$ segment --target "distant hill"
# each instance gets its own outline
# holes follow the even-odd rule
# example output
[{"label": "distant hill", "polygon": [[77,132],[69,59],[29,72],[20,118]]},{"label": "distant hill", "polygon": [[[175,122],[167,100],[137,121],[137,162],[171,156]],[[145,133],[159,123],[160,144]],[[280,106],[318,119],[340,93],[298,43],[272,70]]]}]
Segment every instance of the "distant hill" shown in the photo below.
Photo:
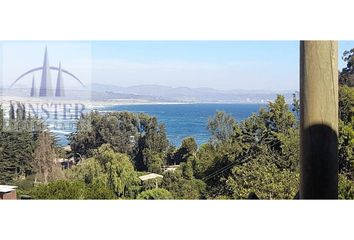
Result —
[{"label": "distant hill", "polygon": [[[91,90],[66,90],[66,99],[77,99],[99,101],[118,101],[120,100],[136,102],[169,102],[192,103],[266,103],[275,99],[277,94],[280,94],[284,95],[288,103],[292,102],[292,97],[293,91],[286,91],[278,92],[262,90],[218,90],[211,88],[199,87],[201,88],[177,87],[172,87],[157,85],[141,85],[125,87],[95,83],[91,84]],[[29,90],[25,88],[15,88],[13,89],[2,89],[2,95],[7,96],[29,97]]]},{"label": "distant hill", "polygon": [[109,92],[112,96],[115,95],[124,94],[129,97],[133,97],[150,100],[157,101],[186,102],[215,102],[246,103],[265,103],[274,99],[277,94],[285,95],[286,100],[291,103],[292,99],[292,95],[293,91],[286,91],[278,92],[262,90],[218,90],[211,88],[207,88],[203,87],[199,88],[177,87],[172,87],[157,85],[141,85],[125,87],[95,83],[92,83],[92,89],[96,92],[105,95]]}]

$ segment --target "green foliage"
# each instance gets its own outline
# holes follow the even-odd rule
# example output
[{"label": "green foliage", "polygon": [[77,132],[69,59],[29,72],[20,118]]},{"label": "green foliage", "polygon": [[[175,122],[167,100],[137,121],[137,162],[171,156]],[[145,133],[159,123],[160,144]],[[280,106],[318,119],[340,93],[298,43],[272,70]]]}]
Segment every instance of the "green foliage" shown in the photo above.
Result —
[{"label": "green foliage", "polygon": [[351,122],[354,115],[354,87],[340,86],[339,89],[339,116],[342,121],[346,124],[350,123]]},{"label": "green foliage", "polygon": [[293,199],[298,191],[299,183],[299,175],[288,170],[280,170],[275,164],[271,163],[271,159],[265,158],[249,162],[240,166],[237,166],[232,169],[232,175],[226,180],[226,187],[230,192],[231,197],[235,199],[246,199],[250,193],[254,192],[260,199]]},{"label": "green foliage", "polygon": [[105,144],[109,144],[114,151],[130,155],[134,161],[135,167],[139,170],[146,171],[148,168],[144,161],[144,150],[147,149],[157,153],[164,153],[168,146],[168,142],[164,125],[158,123],[156,118],[145,114],[137,114],[126,112],[115,112],[103,114],[99,114],[98,112],[91,112],[91,113],[84,115],[79,119],[76,132],[70,136],[70,144],[73,151],[87,157],[94,155],[94,150]]},{"label": "green foliage", "polygon": [[144,191],[152,189],[155,189],[156,187],[160,187],[162,183],[163,179],[164,178],[157,177],[157,178],[146,180],[142,182],[142,188]]},{"label": "green foliage", "polygon": [[104,114],[100,114],[96,111],[83,115],[82,115],[77,124],[77,129],[75,133],[71,135],[70,140],[71,149],[83,156],[92,156],[92,150],[99,148],[102,144],[110,144],[114,150],[124,153],[130,153],[133,151],[134,145],[132,138],[136,139],[139,135],[139,118],[134,114],[126,112],[116,112]]},{"label": "green foliage", "polygon": [[288,133],[286,134],[282,133],[278,133],[275,135],[279,143],[280,150],[276,153],[272,154],[274,163],[276,164],[278,168],[283,169],[287,169],[293,171],[295,171],[299,169],[299,165],[300,149],[299,129],[289,129]]},{"label": "green foliage", "polygon": [[33,159],[34,152],[37,146],[38,133],[42,132],[46,129],[42,122],[36,118],[31,117],[30,115],[26,116],[26,110],[23,104],[19,103],[15,104],[11,103],[9,111],[9,117],[7,120],[4,115],[4,111],[0,105],[0,180],[0,184],[10,184],[21,179],[23,179],[27,176],[33,173],[31,162]]},{"label": "green foliage", "polygon": [[264,121],[267,128],[268,129],[274,132],[281,132],[286,133],[289,129],[294,127],[296,125],[296,121],[295,117],[291,111],[290,112],[289,107],[285,100],[284,96],[280,95],[278,95],[275,101],[269,103],[267,111],[262,111],[260,112],[260,116],[263,120]]},{"label": "green foliage", "polygon": [[343,68],[339,75],[339,82],[341,85],[345,85],[349,87],[354,87],[354,49],[350,49],[352,50],[347,51],[349,50],[344,51],[342,58],[346,63],[347,64],[346,67]]},{"label": "green foliage", "polygon": [[94,183],[87,185],[86,186],[86,190],[85,199],[115,199],[117,198],[114,192],[109,188],[102,182],[94,182]]},{"label": "green foliage", "polygon": [[[227,140],[219,141],[219,145],[207,144],[200,148],[196,156],[194,167],[194,176],[204,180],[207,184],[207,196],[214,199],[220,196],[227,196],[230,198],[246,198],[250,192],[259,188],[259,197],[264,198],[293,198],[298,190],[298,185],[295,180],[297,175],[299,156],[299,137],[298,126],[295,116],[290,110],[283,96],[278,96],[276,100],[270,103],[266,109],[261,109],[258,114],[253,115],[241,123],[234,123],[233,128],[233,132]],[[266,183],[261,174],[262,170],[274,175],[272,179],[268,178]],[[245,178],[249,185],[241,181]],[[256,171],[256,176],[253,175],[253,170]],[[284,181],[289,176],[289,182]],[[237,175],[241,175],[242,177],[235,178]],[[288,183],[292,185],[285,185]]]},{"label": "green foliage", "polygon": [[30,196],[35,199],[85,199],[86,193],[86,185],[81,181],[58,180],[58,181],[51,182],[47,184],[42,184],[38,185],[31,190],[30,192]]},{"label": "green foliage", "polygon": [[187,161],[180,164],[180,168],[183,179],[184,178],[188,180],[190,180],[194,178],[193,161],[194,163],[195,157],[192,156],[188,158]]},{"label": "green foliage", "polygon": [[339,121],[339,137],[338,141],[339,145],[338,155],[339,159],[339,168],[340,172],[346,173],[351,175],[354,180],[354,117],[352,123],[348,123],[346,126],[342,121]]},{"label": "green foliage", "polygon": [[174,199],[198,199],[203,198],[204,195],[206,190],[206,186],[204,182],[200,180],[194,178],[190,180],[183,178],[181,172],[179,171],[175,171],[177,172],[165,172],[162,184],[162,188],[166,189],[172,193]]},{"label": "green foliage", "polygon": [[177,150],[175,146],[169,146],[166,151],[165,158],[165,162],[169,165],[176,165],[176,159],[177,161],[176,156],[177,158],[176,154]]},{"label": "green foliage", "polygon": [[[239,123],[230,115],[219,111],[213,118],[209,119],[208,128],[212,136],[209,142],[198,147],[194,138],[185,138],[178,149],[168,143],[164,125],[158,123],[157,118],[142,114],[136,114],[125,112],[118,112],[102,114],[95,112],[84,115],[79,119],[77,131],[71,136],[71,145],[74,153],[88,157],[78,165],[66,171],[66,179],[33,186],[33,181],[27,181],[26,177],[40,172],[39,168],[29,164],[41,153],[54,150],[46,146],[39,144],[43,129],[38,131],[0,131],[0,182],[8,183],[16,181],[20,187],[19,191],[30,195],[37,199],[180,199],[245,199],[252,192],[262,199],[294,199],[299,187],[299,124],[294,114],[299,114],[299,102],[294,95],[293,113],[283,96],[278,96],[274,102],[269,103],[267,108],[261,109],[258,113]],[[340,119],[339,124],[339,198],[344,199],[354,199],[354,152],[353,88],[341,85],[339,96]],[[22,105],[10,107],[10,120],[1,121],[4,117],[0,116],[0,125],[17,129],[20,125],[27,128],[25,110]],[[138,177],[144,171],[163,174],[163,178],[141,182]],[[163,171],[166,164],[180,164],[175,171]],[[4,112],[0,109],[0,115]]]},{"label": "green foliage", "polygon": [[19,180],[13,182],[13,185],[17,186],[17,196],[19,197],[22,195],[29,195],[30,192],[33,187],[34,187],[35,175],[30,175],[23,179],[19,179]]},{"label": "green foliage", "polygon": [[31,173],[32,169],[30,163],[33,158],[33,154],[35,147],[35,142],[31,133],[27,132],[15,132],[17,131],[10,132],[4,131],[6,132],[0,132],[0,183],[7,184],[11,183],[11,182],[27,175]]},{"label": "green foliage", "polygon": [[338,198],[341,199],[354,199],[354,184],[353,180],[348,179],[345,175],[341,174],[339,174],[339,178],[338,193]]},{"label": "green foliage", "polygon": [[297,98],[296,93],[293,93],[293,97],[292,110],[294,112],[296,117],[299,117],[300,115],[300,100]]},{"label": "green foliage", "polygon": [[60,172],[61,166],[53,161],[56,158],[54,144],[54,137],[48,132],[44,131],[39,133],[38,138],[36,142],[36,148],[34,152],[34,156],[31,162],[34,171],[37,177],[45,183],[49,180],[53,180],[60,177]]},{"label": "green foliage", "polygon": [[79,165],[78,165],[67,171],[67,178],[72,179],[78,179],[82,180],[85,184],[91,184],[102,183],[106,184],[107,182],[107,175],[103,167],[99,161],[97,159],[93,158],[89,158],[84,161]]},{"label": "green foliage", "polygon": [[151,189],[146,191],[141,192],[137,197],[137,199],[144,200],[161,200],[172,199],[173,197],[171,193],[165,189],[159,188],[155,189]]},{"label": "green foliage", "polygon": [[101,184],[97,183],[89,184],[91,185],[86,185],[83,181],[77,180],[58,180],[45,184],[39,184],[29,191],[29,195],[34,199],[59,199],[63,200],[68,199],[113,199],[116,197],[112,191],[105,186]]},{"label": "green foliage", "polygon": [[342,58],[347,64],[345,68],[343,68],[339,75],[339,137],[338,141],[339,145],[338,153],[339,161],[339,172],[343,174],[339,174],[339,198],[344,199],[353,199],[353,189],[354,169],[354,63],[354,49],[344,52]]},{"label": "green foliage", "polygon": [[216,152],[214,148],[211,144],[202,144],[199,148],[197,155],[193,160],[194,160],[194,165],[193,163],[194,169],[194,176],[199,179],[206,177],[206,173],[208,169],[211,169],[214,164],[214,161],[216,156]]},{"label": "green foliage", "polygon": [[107,175],[108,186],[115,192],[118,197],[132,197],[134,194],[135,188],[140,182],[135,171],[132,163],[128,156],[124,154],[115,152],[106,145],[102,145],[99,149],[97,157],[98,160],[102,165]]},{"label": "green foliage", "polygon": [[[354,88],[343,85],[339,87],[339,118],[340,116],[339,125],[339,137],[338,141],[339,145],[338,153],[339,157],[339,171],[348,175],[352,179],[354,179]],[[351,62],[353,59],[352,54],[351,56]],[[353,72],[350,73],[353,75]]]},{"label": "green foliage", "polygon": [[99,186],[104,186],[111,190],[115,195],[116,197],[123,198],[134,198],[140,187],[140,181],[132,163],[128,155],[116,152],[108,145],[102,145],[98,150],[94,157],[84,161],[81,165],[79,165],[72,169],[68,176],[71,178],[78,179],[88,185]]},{"label": "green foliage", "polygon": [[175,162],[178,164],[182,162],[186,162],[189,157],[195,155],[197,151],[198,147],[196,142],[194,138],[193,137],[190,137],[183,139],[181,146],[176,152],[175,157]]},{"label": "green foliage", "polygon": [[209,119],[207,127],[211,134],[212,135],[211,142],[216,144],[227,140],[232,136],[234,132],[234,128],[236,124],[236,120],[229,114],[221,111],[217,112],[214,117]]},{"label": "green foliage", "polygon": [[150,117],[149,115],[143,114],[139,114],[140,126],[140,132],[142,133],[142,137],[139,140],[139,147],[141,150],[145,149],[149,149],[156,152],[162,152],[166,150],[169,144],[168,140],[166,136],[166,130],[164,125],[163,124],[159,124],[156,117]]},{"label": "green foliage", "polygon": [[108,186],[115,192],[118,197],[126,197],[130,198],[134,197],[136,190],[136,186],[138,186],[140,182],[134,169],[134,167],[130,160],[128,156],[124,154],[114,152],[113,150],[106,149],[102,149],[102,146],[99,151],[98,160],[102,162],[103,161],[105,171],[107,174]]},{"label": "green foliage", "polygon": [[165,159],[163,153],[156,152],[148,148],[147,148],[143,150],[143,155],[144,163],[147,167],[147,171],[159,174],[163,172],[163,168],[165,164]]},{"label": "green foliage", "polygon": [[[136,115],[124,113],[125,119],[129,123],[121,123],[115,119],[121,118],[120,113],[96,115],[89,120],[94,122],[92,129],[95,139],[89,139],[90,134],[78,130],[71,143],[89,144],[89,155],[94,157],[88,161],[89,166],[82,165],[78,174],[86,184],[99,183],[109,187],[119,198],[132,198],[142,189],[147,191],[152,190],[156,187],[156,182],[146,183],[139,187],[136,173],[127,156],[118,152],[130,154],[136,169],[158,173],[162,173],[165,164],[181,164],[175,172],[165,172],[162,181],[159,185],[170,192],[175,199],[198,199],[206,197],[216,198],[222,196],[229,198],[243,198],[248,196],[249,192],[262,185],[258,193],[263,198],[293,198],[298,188],[297,183],[299,150],[298,126],[295,116],[290,110],[283,96],[278,96],[276,100],[269,104],[268,108],[262,110],[241,123],[237,123],[230,115],[223,112],[217,112],[215,116],[209,120],[208,128],[212,135],[211,142],[198,147],[194,139],[190,137],[183,140],[181,146],[177,149],[168,145],[164,126],[158,124],[157,119],[143,114]],[[129,150],[122,146],[126,143],[114,139],[118,133],[125,135],[126,140],[128,135],[135,135],[136,144]],[[247,180],[247,169],[255,170],[257,175],[250,185],[246,185],[239,179],[235,180],[235,175],[243,174]],[[88,138],[83,141],[74,139],[82,134]],[[262,171],[273,177],[267,177],[264,185]],[[96,130],[104,127],[108,129],[104,132]],[[122,130],[112,129],[121,124]],[[126,126],[132,131],[123,133]],[[97,151],[93,150],[93,147],[103,146]],[[113,148],[102,145],[109,142]],[[283,179],[289,178],[288,183]]]}]

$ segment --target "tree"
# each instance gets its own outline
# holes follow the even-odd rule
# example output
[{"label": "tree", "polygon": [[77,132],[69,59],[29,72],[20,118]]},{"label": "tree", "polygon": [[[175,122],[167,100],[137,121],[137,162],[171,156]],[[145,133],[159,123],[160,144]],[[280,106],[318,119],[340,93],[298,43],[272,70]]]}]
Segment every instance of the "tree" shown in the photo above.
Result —
[{"label": "tree", "polygon": [[[159,177],[157,177],[153,179],[147,179],[149,180],[142,181],[142,186],[141,190],[145,191],[148,190],[157,188],[162,186],[161,185],[163,180],[163,178]],[[146,174],[140,173],[143,175],[144,175]]]},{"label": "tree", "polygon": [[47,184],[38,184],[27,192],[25,193],[29,195],[34,199],[56,199],[60,200],[73,199],[115,199],[116,197],[113,191],[105,186],[101,184],[97,183],[90,184],[88,185],[79,180],[67,179],[65,180],[59,180],[53,181]]},{"label": "tree", "polygon": [[[54,146],[54,140],[49,132],[44,131],[40,133],[37,141],[37,145],[34,153],[34,157],[32,163],[33,168],[38,177],[44,181],[44,183],[47,183],[50,177],[54,177],[54,176],[60,169],[59,165],[55,161],[56,156]],[[37,177],[35,181],[36,183]]]},{"label": "tree", "polygon": [[133,158],[135,167],[139,170],[146,171],[148,167],[144,162],[144,150],[149,149],[154,152],[159,153],[164,153],[169,145],[166,134],[166,130],[163,124],[159,124],[156,117],[152,117],[146,114],[137,114],[126,112],[115,112],[103,114],[99,114],[98,112],[93,112],[82,115],[78,121],[76,132],[70,136],[70,144],[74,153],[78,153],[87,157],[93,156],[95,150],[104,144],[109,144],[114,151],[127,154]]},{"label": "tree", "polygon": [[270,151],[273,157],[273,161],[276,166],[280,169],[285,170],[295,171],[299,170],[299,158],[300,154],[299,149],[300,147],[299,130],[298,128],[294,129],[290,128],[292,129],[289,129],[287,134],[282,133],[278,133],[277,132],[276,137],[279,141],[280,145],[280,150],[274,154],[273,153],[275,152]]},{"label": "tree", "polygon": [[350,123],[354,115],[354,89],[353,87],[341,86],[339,88],[339,118],[346,124]]},{"label": "tree", "polygon": [[300,100],[297,98],[296,93],[293,93],[293,97],[292,110],[295,114],[295,115],[297,118],[300,117]]},{"label": "tree", "polygon": [[37,117],[26,116],[26,110],[23,104],[17,103],[17,110],[11,101],[9,108],[9,117],[7,120],[4,116],[4,112],[0,106],[0,126],[1,124],[0,133],[0,183],[10,184],[15,181],[25,178],[32,173],[32,168],[31,163],[33,159],[34,151],[36,147],[36,143],[38,138],[38,133],[45,130],[46,126]]},{"label": "tree", "polygon": [[10,130],[14,130],[15,120],[15,109],[13,104],[11,101],[9,111],[9,128]]},{"label": "tree", "polygon": [[97,156],[98,161],[101,163],[107,175],[108,186],[115,192],[118,197],[123,197],[131,198],[135,195],[140,182],[139,178],[138,178],[133,165],[128,156],[125,154],[114,152],[108,145],[104,145],[99,148]]},{"label": "tree", "polygon": [[107,174],[104,169],[102,164],[95,158],[90,158],[85,160],[79,165],[75,166],[71,169],[67,170],[66,175],[67,178],[72,179],[77,179],[84,182],[84,183],[88,185],[94,184],[103,185],[101,184],[108,186]]},{"label": "tree", "polygon": [[267,110],[261,110],[258,117],[263,121],[265,128],[263,131],[262,135],[257,143],[259,145],[266,145],[269,151],[273,156],[273,162],[281,169],[288,169],[292,171],[298,169],[299,155],[299,127],[294,115],[290,110],[288,105],[286,104],[284,96],[278,95],[275,101],[269,103]]},{"label": "tree", "polygon": [[349,180],[345,175],[341,174],[339,174],[338,194],[338,198],[341,199],[354,199],[354,184],[353,180]]},{"label": "tree", "polygon": [[140,126],[140,132],[142,136],[139,143],[141,148],[145,149],[147,148],[156,152],[164,152],[167,148],[169,145],[164,124],[159,124],[156,117],[150,117],[149,115],[143,114],[139,114]]},{"label": "tree", "polygon": [[277,95],[277,97],[275,101],[268,104],[268,111],[260,111],[260,116],[264,121],[267,128],[272,131],[277,132],[282,132],[287,133],[288,129],[293,128],[296,124],[296,120],[292,112],[290,110],[289,112],[289,107],[285,100],[284,96],[280,95]]},{"label": "tree", "polygon": [[338,142],[339,146],[338,151],[339,172],[347,175],[352,179],[354,179],[354,118],[353,118],[351,123],[345,124],[344,123],[344,122],[340,120],[339,123],[339,135]]},{"label": "tree", "polygon": [[173,197],[171,193],[165,189],[159,188],[155,189],[153,189],[141,192],[137,197],[137,199],[144,200],[161,200],[172,199]]},{"label": "tree", "polygon": [[210,144],[202,144],[199,148],[196,156],[194,160],[195,160],[194,167],[194,176],[199,179],[206,177],[206,171],[212,167],[213,166],[216,155],[214,147]]},{"label": "tree", "polygon": [[[348,178],[348,181],[352,181],[354,178],[354,75],[353,66],[354,56],[353,58],[354,49],[344,52],[342,59],[347,63],[346,67],[341,70],[339,77],[339,136],[338,141],[339,147],[338,152],[339,172],[343,174],[339,179],[340,183],[339,188],[341,188],[341,179],[343,184],[345,183],[344,178]],[[341,197],[341,194],[338,195]]]},{"label": "tree", "polygon": [[353,49],[344,51],[342,58],[344,62],[346,62],[347,65],[342,70],[339,75],[339,83],[342,85],[346,85],[349,87],[354,87],[354,47]]},{"label": "tree", "polygon": [[165,162],[169,165],[176,165],[176,158],[175,160],[177,150],[175,146],[169,146],[166,151],[165,158]]},{"label": "tree", "polygon": [[93,155],[92,151],[104,144],[110,144],[114,150],[123,153],[132,153],[135,145],[132,140],[138,138],[138,120],[136,115],[128,112],[115,112],[102,115],[95,111],[82,115],[78,121],[76,132],[70,136],[70,144],[73,151],[79,153],[84,156],[91,156]]},{"label": "tree", "polygon": [[230,196],[235,199],[246,199],[250,193],[254,193],[261,199],[293,199],[298,191],[299,181],[299,173],[295,174],[288,170],[281,170],[267,158],[263,159],[259,158],[258,160],[252,161],[242,165],[234,167],[232,170],[232,175],[226,180],[226,187],[229,191]]},{"label": "tree", "polygon": [[86,188],[85,184],[81,181],[59,180],[57,181],[51,182],[47,184],[40,184],[33,188],[30,192],[30,196],[35,199],[63,199],[61,200],[70,199],[85,199],[87,189]]},{"label": "tree", "polygon": [[13,181],[31,174],[32,169],[30,163],[33,157],[33,153],[35,146],[31,133],[27,132],[9,131],[1,131],[0,134],[0,182],[4,184],[9,184]]},{"label": "tree", "polygon": [[115,194],[105,183],[101,182],[94,182],[94,183],[87,185],[86,186],[86,190],[85,199],[116,199],[116,195]]},{"label": "tree", "polygon": [[189,157],[195,155],[198,149],[197,143],[193,137],[190,137],[183,139],[181,146],[177,151],[175,157],[175,161],[178,165],[181,162],[186,162]]},{"label": "tree", "polygon": [[236,121],[230,114],[220,111],[218,111],[213,118],[210,118],[208,122],[208,127],[207,127],[210,132],[212,136],[211,141],[216,144],[220,142],[225,141],[231,137],[234,132],[234,126],[236,125]]},{"label": "tree", "polygon": [[167,137],[166,132],[165,126],[162,124],[158,124],[156,117],[151,117],[145,114],[139,114],[139,118],[140,124],[139,129],[141,136],[138,141],[137,150],[134,159],[135,165],[138,170],[145,171],[159,171],[160,166],[164,165],[165,154],[169,144]]},{"label": "tree", "polygon": [[182,176],[184,179],[191,180],[195,177],[194,176],[193,164],[195,160],[195,157],[191,156],[186,160],[188,161],[184,162],[183,161],[180,165],[180,168]]},{"label": "tree", "polygon": [[165,173],[164,172],[164,177],[162,183],[162,188],[166,189],[172,193],[174,199],[199,199],[203,198],[206,190],[206,186],[204,182],[200,180],[194,178],[190,180],[182,178],[182,172],[178,171],[173,172],[169,171]]},{"label": "tree", "polygon": [[143,155],[144,163],[146,166],[148,171],[150,172],[157,173],[159,174],[163,172],[163,168],[165,164],[164,159],[163,153],[156,152],[148,148],[147,148],[143,150]]},{"label": "tree", "polygon": [[0,105],[0,131],[3,131],[4,125],[4,113],[1,103]]},{"label": "tree", "polygon": [[[122,198],[134,198],[141,187],[140,184],[140,180],[128,155],[116,152],[112,149],[110,145],[104,144],[97,151],[93,157],[86,160],[81,164],[76,166],[68,172],[67,177],[70,179],[82,181],[89,187],[95,189],[101,186],[105,189],[108,189],[114,193],[115,197]],[[109,197],[110,194],[108,190],[104,190]]]},{"label": "tree", "polygon": [[[272,171],[289,176],[296,176],[298,170],[299,152],[299,138],[298,125],[294,115],[291,111],[283,96],[278,96],[274,102],[270,102],[267,108],[260,110],[258,114],[254,114],[247,119],[239,123],[234,122],[233,131],[228,139],[219,141],[218,145],[207,144],[199,149],[195,159],[194,170],[194,176],[203,179],[207,184],[207,196],[211,198],[216,198],[222,196],[232,198],[236,190],[240,185],[235,185],[233,181],[235,173],[235,169],[244,169],[248,164],[252,164],[262,159],[266,159],[267,164],[271,164],[264,170]],[[254,185],[262,185],[262,177],[254,180]],[[242,195],[242,197],[247,197],[250,189],[247,189],[247,194]],[[249,174],[253,175],[251,169]]]}]

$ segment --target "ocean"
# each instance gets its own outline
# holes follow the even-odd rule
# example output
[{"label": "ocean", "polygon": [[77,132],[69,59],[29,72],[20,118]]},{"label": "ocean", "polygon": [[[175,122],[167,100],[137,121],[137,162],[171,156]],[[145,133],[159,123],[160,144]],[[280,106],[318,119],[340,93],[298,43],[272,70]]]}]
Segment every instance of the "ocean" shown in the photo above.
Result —
[{"label": "ocean", "polygon": [[[232,115],[237,121],[241,121],[249,117],[252,113],[256,113],[261,108],[267,106],[263,104],[144,104],[140,105],[125,105],[109,106],[100,108],[99,111],[103,112],[120,111],[127,111],[139,113],[145,113],[157,117],[158,121],[165,124],[168,138],[172,145],[179,146],[184,138],[190,136],[194,137],[199,145],[208,142],[210,135],[207,128],[208,119],[214,116],[217,111],[223,111]],[[67,138],[68,132],[63,133],[57,132],[56,134],[59,145],[67,145],[68,143]]]}]

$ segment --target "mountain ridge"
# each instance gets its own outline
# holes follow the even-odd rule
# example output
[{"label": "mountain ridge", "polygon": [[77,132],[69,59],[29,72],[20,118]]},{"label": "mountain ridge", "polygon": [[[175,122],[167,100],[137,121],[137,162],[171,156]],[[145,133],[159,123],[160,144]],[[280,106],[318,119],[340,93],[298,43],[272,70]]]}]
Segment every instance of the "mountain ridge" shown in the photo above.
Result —
[{"label": "mountain ridge", "polygon": [[188,87],[175,87],[153,84],[136,85],[125,87],[107,84],[93,83],[91,88],[95,91],[100,92],[106,92],[120,94],[128,94],[148,97],[156,99],[163,99],[167,101],[186,102],[231,102],[240,103],[244,102],[259,103],[265,103],[274,100],[277,94],[283,94],[289,103],[292,99],[292,94],[297,91],[286,90],[277,92],[270,90],[245,90],[239,89],[223,90],[219,90],[207,87],[192,88]]}]

